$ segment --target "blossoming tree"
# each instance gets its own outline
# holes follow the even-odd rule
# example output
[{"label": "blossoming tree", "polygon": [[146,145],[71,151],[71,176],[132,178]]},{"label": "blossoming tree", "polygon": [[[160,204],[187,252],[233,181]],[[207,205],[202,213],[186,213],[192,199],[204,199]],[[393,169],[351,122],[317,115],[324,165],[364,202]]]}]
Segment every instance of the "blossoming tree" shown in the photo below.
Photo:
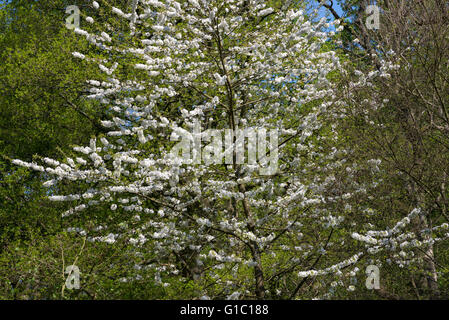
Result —
[{"label": "blossoming tree", "polygon": [[[333,83],[345,69],[329,42],[334,35],[325,19],[318,21],[305,13],[302,2],[246,0],[215,1],[133,0],[128,14],[117,8],[104,8],[94,1],[91,5],[102,12],[109,10],[120,20],[129,23],[128,34],[123,34],[110,24],[96,26],[94,16],[86,19],[90,24],[74,32],[85,37],[98,51],[91,53],[73,52],[74,56],[97,65],[108,76],[106,81],[91,80],[88,98],[97,100],[110,116],[101,123],[109,130],[107,135],[93,138],[88,146],[74,148],[75,156],[59,161],[43,157],[41,164],[15,160],[16,164],[44,172],[52,178],[45,183],[51,191],[50,201],[74,201],[73,208],[62,214],[69,219],[77,219],[83,226],[72,229],[95,241],[127,241],[135,246],[137,252],[150,252],[151,259],[139,268],[156,270],[156,281],[166,285],[164,279],[180,273],[201,283],[204,297],[251,298],[281,297],[294,299],[308,279],[322,276],[328,281],[353,276],[361,269],[355,264],[366,255],[407,237],[402,231],[410,220],[405,219],[386,231],[372,231],[364,235],[342,206],[354,193],[365,194],[372,184],[339,183],[333,174],[351,167],[336,128],[343,115],[345,93],[337,92]],[[81,185],[79,194],[58,195],[58,185],[65,181]],[[382,72],[358,76],[363,80],[353,85],[362,86],[389,69],[386,64]],[[102,221],[88,215],[92,208],[101,206],[106,214]],[[305,297],[326,296],[329,292],[318,289]],[[367,166],[375,167],[377,163],[372,161]]]}]

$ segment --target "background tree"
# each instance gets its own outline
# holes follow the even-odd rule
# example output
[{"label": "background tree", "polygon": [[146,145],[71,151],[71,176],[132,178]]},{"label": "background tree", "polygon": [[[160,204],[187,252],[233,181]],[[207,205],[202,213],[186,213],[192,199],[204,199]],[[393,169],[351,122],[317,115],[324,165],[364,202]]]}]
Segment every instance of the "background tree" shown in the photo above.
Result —
[{"label": "background tree", "polygon": [[[417,258],[413,267],[404,272],[397,270],[392,272],[388,290],[397,292],[396,297],[430,298],[447,297],[448,291],[446,279],[447,267],[446,241],[437,246],[430,240],[432,228],[439,224],[448,222],[447,203],[447,155],[444,151],[447,145],[448,82],[446,77],[449,60],[447,54],[449,23],[448,25],[447,4],[443,1],[377,1],[380,13],[380,30],[368,30],[365,24],[367,17],[364,13],[369,1],[341,1],[352,38],[361,40],[352,43],[354,58],[354,69],[373,71],[379,68],[379,59],[390,57],[392,63],[400,66],[390,76],[375,82],[371,89],[359,91],[350,98],[352,106],[348,133],[354,141],[355,159],[363,155],[380,158],[382,165],[378,166],[384,175],[376,193],[380,196],[369,203],[378,210],[380,221],[407,214],[411,208],[418,207],[423,209],[422,214],[413,222],[415,235],[424,244],[413,251]],[[430,231],[420,234],[423,228]]]}]

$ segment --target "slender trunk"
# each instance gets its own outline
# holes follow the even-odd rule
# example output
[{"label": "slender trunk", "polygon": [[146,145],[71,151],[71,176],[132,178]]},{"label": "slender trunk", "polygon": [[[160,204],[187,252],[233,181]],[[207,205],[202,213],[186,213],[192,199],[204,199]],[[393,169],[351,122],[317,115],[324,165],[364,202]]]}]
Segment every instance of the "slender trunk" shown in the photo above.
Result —
[{"label": "slender trunk", "polygon": [[[256,241],[250,241],[252,257],[255,262],[254,270],[255,284],[255,293],[258,299],[265,299],[265,293],[264,276],[262,266],[260,247]],[[248,230],[254,233],[255,229],[255,223],[249,207],[248,202],[246,198],[242,199],[243,208],[244,212],[248,222],[247,221]],[[244,185],[240,183],[239,187],[239,191],[244,194],[246,190]]]},{"label": "slender trunk", "polygon": [[258,246],[256,242],[251,245],[255,246],[253,252],[252,251],[254,262],[255,260],[256,264],[254,267],[255,287],[255,293],[258,299],[264,299],[265,297],[264,275],[263,273],[261,261],[260,251]]},{"label": "slender trunk", "polygon": [[[433,243],[430,242],[423,250],[421,254],[422,256],[422,268],[424,272],[423,276],[421,278],[420,284],[422,291],[428,293],[430,299],[438,299],[439,295],[438,281],[438,277],[436,269],[434,251]],[[431,221],[429,221],[428,213],[429,213],[425,202],[425,198],[423,194],[419,191],[415,183],[413,183],[413,189],[416,195],[416,206],[422,209],[417,222],[418,226],[418,230],[428,230],[431,226]],[[425,232],[418,236],[419,240],[424,241],[428,241],[432,238],[430,233]]]},{"label": "slender trunk", "polygon": [[[429,293],[431,299],[438,299],[440,295],[438,285],[438,277],[436,269],[433,244],[431,242],[427,247],[423,253],[423,267],[425,273],[422,280],[423,286]],[[421,214],[420,220],[421,226],[426,229],[429,227],[426,216]],[[428,234],[423,235],[423,240],[428,240],[432,237]]]}]

